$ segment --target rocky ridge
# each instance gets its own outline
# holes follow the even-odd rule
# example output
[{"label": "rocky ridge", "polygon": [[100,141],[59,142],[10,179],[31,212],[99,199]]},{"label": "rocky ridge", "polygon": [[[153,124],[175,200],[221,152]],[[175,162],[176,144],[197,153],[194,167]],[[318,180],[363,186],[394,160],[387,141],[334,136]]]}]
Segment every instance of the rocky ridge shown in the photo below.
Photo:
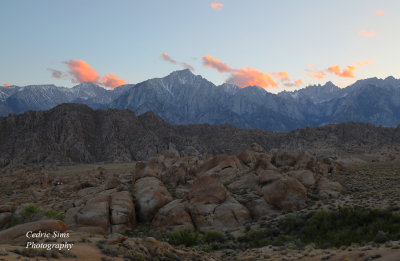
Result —
[{"label": "rocky ridge", "polygon": [[251,86],[244,88],[229,84],[224,84],[217,86],[200,76],[192,73],[188,70],[174,71],[165,77],[150,79],[135,85],[128,84],[112,90],[107,90],[90,82],[82,83],[72,88],[57,87],[53,85],[40,85],[20,87],[16,86],[4,87],[0,85],[0,115],[5,117],[9,113],[20,113],[30,110],[46,110],[63,103],[71,102],[85,104],[95,109],[102,108],[109,108],[128,109],[139,115],[152,111],[170,124],[200,124],[207,123],[213,125],[230,124],[237,127],[248,129],[263,129],[267,130],[285,132],[309,126],[318,126],[334,123],[353,121],[367,122],[376,125],[389,126],[394,127],[400,123],[399,113],[400,107],[400,81],[392,77],[384,79],[372,78],[358,81],[352,85],[345,88],[340,88],[329,82],[324,85],[315,85],[291,92],[271,93],[257,86]]},{"label": "rocky ridge", "polygon": [[148,112],[137,117],[134,113],[128,110],[109,109],[105,110],[94,110],[85,105],[77,104],[64,104],[47,111],[31,111],[18,115],[13,114],[6,117],[0,117],[0,167],[38,164],[53,165],[77,163],[110,162],[125,162],[141,160],[146,160],[169,148],[175,149],[182,152],[235,155],[254,142],[271,151],[282,149],[293,150],[332,157],[339,157],[351,154],[370,154],[379,155],[384,160],[397,158],[400,153],[400,128],[385,128],[363,123],[344,123],[320,127],[300,129],[287,133],[278,133],[261,130],[246,130],[227,125],[212,126],[207,124],[197,125],[170,125],[152,112]]}]

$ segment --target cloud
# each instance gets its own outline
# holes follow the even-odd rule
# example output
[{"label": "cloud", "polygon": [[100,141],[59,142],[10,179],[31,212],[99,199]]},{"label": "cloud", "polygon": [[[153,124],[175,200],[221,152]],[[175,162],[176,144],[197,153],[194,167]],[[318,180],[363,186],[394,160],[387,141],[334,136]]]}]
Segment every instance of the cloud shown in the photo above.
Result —
[{"label": "cloud", "polygon": [[221,9],[223,6],[223,4],[219,3],[211,3],[211,8],[215,9],[216,10],[221,10]]},{"label": "cloud", "polygon": [[375,60],[377,60],[375,58],[373,59],[362,61],[357,61],[356,64],[357,66],[361,66],[369,64]]},{"label": "cloud", "polygon": [[208,56],[204,56],[203,58],[202,56],[202,61],[203,65],[217,70],[219,72],[229,72],[233,71],[233,69],[224,63],[217,59],[212,58],[214,57]]},{"label": "cloud", "polygon": [[338,65],[336,65],[328,68],[328,70],[329,72],[334,74],[338,76],[338,77],[347,78],[355,78],[354,72],[356,68],[356,66],[352,66],[350,65],[345,67],[342,71]]},{"label": "cloud", "polygon": [[175,65],[177,64],[177,62],[171,58],[170,57],[167,53],[163,52],[161,56],[162,58],[163,59],[168,62]]},{"label": "cloud", "polygon": [[221,61],[210,56],[202,56],[202,62],[204,66],[209,67],[216,70],[221,73],[226,73],[227,71],[230,75],[226,82],[232,84],[236,85],[243,88],[250,86],[258,86],[264,88],[274,88],[278,86],[278,85],[274,80],[271,75],[261,72],[255,69],[249,67],[238,69],[234,69],[229,66]]},{"label": "cloud", "polygon": [[307,73],[307,76],[311,78],[318,79],[322,79],[326,77],[326,73],[322,71],[311,71]]},{"label": "cloud", "polygon": [[10,87],[12,85],[8,83],[5,83],[4,86],[6,87]]},{"label": "cloud", "polygon": [[72,77],[71,81],[77,83],[86,82],[92,82],[96,84],[99,84],[99,74],[83,60],[70,60],[64,63],[68,66],[70,70],[69,72]]},{"label": "cloud", "polygon": [[315,69],[316,66],[314,64],[310,63],[308,63],[307,66],[313,69]]},{"label": "cloud", "polygon": [[298,80],[293,81],[295,82],[290,82],[284,83],[284,86],[289,87],[296,87],[302,85],[303,83],[302,79],[298,79]]},{"label": "cloud", "polygon": [[375,31],[373,30],[372,30],[368,32],[366,30],[362,30],[357,33],[361,36],[368,37],[372,37],[376,35]]},{"label": "cloud", "polygon": [[295,86],[297,86],[303,84],[303,83],[302,79],[299,79],[294,82]]},{"label": "cloud", "polygon": [[102,79],[102,85],[106,86],[107,87],[113,88],[113,89],[126,83],[124,79],[120,79],[114,74],[111,73],[107,76],[103,76]]},{"label": "cloud", "polygon": [[278,87],[278,85],[269,74],[264,73],[252,68],[248,67],[237,70],[234,70],[231,75],[226,82],[229,83],[234,84],[242,88],[249,86],[258,86],[264,88],[273,88]]},{"label": "cloud", "polygon": [[290,78],[287,72],[279,72],[277,73],[270,73],[274,76],[273,77],[283,82],[286,81],[290,81]]},{"label": "cloud", "polygon": [[355,78],[355,70],[359,67],[370,64],[371,63],[377,59],[375,58],[363,61],[358,61],[353,65],[348,65],[342,69],[339,65],[333,65],[329,67],[325,70],[315,70],[305,69],[307,72],[307,76],[311,78],[318,79],[322,79],[326,77],[327,73],[334,74],[339,77],[344,78]]},{"label": "cloud", "polygon": [[69,76],[64,73],[64,72],[57,70],[49,68],[48,70],[52,72],[51,75],[54,78],[60,79],[61,78],[66,78]]},{"label": "cloud", "polygon": [[194,67],[188,64],[183,62],[179,62],[171,58],[168,54],[164,52],[164,53],[161,54],[161,58],[165,61],[166,61],[174,65],[177,65],[182,67],[186,69],[189,69],[190,71],[194,71]]},{"label": "cloud", "polygon": [[355,62],[355,65],[349,65],[344,68],[341,70],[340,66],[336,65],[332,66],[327,69],[329,73],[331,73],[337,75],[338,77],[345,78],[355,78],[354,71],[359,67],[369,64],[375,60],[375,58],[373,59],[363,61],[359,61]]},{"label": "cloud", "polygon": [[375,13],[376,15],[380,16],[384,15],[385,11],[383,10],[376,10]]},{"label": "cloud", "polygon": [[111,73],[107,76],[100,77],[97,71],[90,66],[85,61],[81,60],[68,60],[70,61],[63,62],[69,69],[68,73],[54,69],[49,68],[48,70],[51,72],[51,77],[59,79],[63,78],[71,80],[74,83],[91,82],[95,84],[104,86],[112,88],[115,88],[126,83],[124,79],[119,79],[116,75]]},{"label": "cloud", "polygon": [[306,68],[305,71],[307,72],[307,76],[314,79],[318,79],[320,80],[326,77],[327,74],[322,70],[318,70],[316,66],[314,64],[310,63],[309,63],[306,65],[310,68]]}]

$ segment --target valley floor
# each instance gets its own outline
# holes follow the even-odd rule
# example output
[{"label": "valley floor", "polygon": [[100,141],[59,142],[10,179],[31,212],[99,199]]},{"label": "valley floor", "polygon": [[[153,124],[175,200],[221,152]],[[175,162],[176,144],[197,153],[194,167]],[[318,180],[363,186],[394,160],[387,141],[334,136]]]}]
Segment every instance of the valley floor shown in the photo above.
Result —
[{"label": "valley floor", "polygon": [[[173,246],[163,242],[167,238],[158,232],[139,225],[130,235],[108,235],[100,236],[95,233],[67,230],[71,237],[69,241],[75,244],[71,251],[33,251],[28,250],[20,244],[11,244],[3,241],[0,245],[0,260],[100,260],[104,261],[119,260],[147,260],[141,253],[148,252],[158,257],[154,260],[300,260],[365,261],[376,260],[395,261],[400,260],[400,241],[388,241],[381,243],[354,244],[337,248],[318,249],[312,243],[300,248],[290,244],[279,246],[266,246],[259,248],[242,249],[234,247],[207,251],[198,247],[191,247]],[[6,212],[8,206],[13,205],[17,207],[14,211],[21,212],[24,207],[32,205],[38,206],[42,209],[53,209],[61,213],[73,202],[84,195],[70,193],[61,189],[62,186],[48,185],[59,182],[73,184],[84,184],[95,189],[100,186],[105,186],[111,181],[103,180],[102,173],[112,173],[118,175],[120,189],[128,190],[132,180],[131,173],[136,163],[89,164],[83,165],[61,166],[51,170],[44,170],[35,166],[3,171],[0,177],[0,212]],[[395,160],[384,162],[369,161],[346,165],[344,170],[330,178],[343,184],[344,191],[337,199],[316,200],[301,211],[282,213],[282,217],[290,214],[306,213],[321,209],[333,210],[342,205],[357,207],[387,209],[395,213],[400,213],[400,160]],[[273,219],[278,220],[282,218],[278,215],[270,220],[263,219],[264,223],[254,222],[250,229],[260,229],[273,223]],[[128,251],[128,245],[137,251]],[[42,173],[39,179],[37,173]]]}]

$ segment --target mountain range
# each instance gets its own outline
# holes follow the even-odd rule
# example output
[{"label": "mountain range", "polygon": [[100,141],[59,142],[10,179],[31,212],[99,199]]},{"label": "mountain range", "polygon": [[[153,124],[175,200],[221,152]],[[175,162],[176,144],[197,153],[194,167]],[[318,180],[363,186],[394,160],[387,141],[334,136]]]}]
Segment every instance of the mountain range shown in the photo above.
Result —
[{"label": "mountain range", "polygon": [[361,80],[346,88],[340,88],[329,82],[324,85],[316,85],[290,92],[285,91],[277,94],[271,93],[257,86],[252,86],[244,88],[229,84],[224,84],[217,86],[200,76],[192,74],[188,69],[174,72],[163,78],[155,78],[140,83],[121,86],[113,90],[108,90],[89,82],[82,83],[72,88],[59,87],[52,85],[41,85],[0,87],[0,115],[5,116],[11,113],[20,113],[30,110],[46,110],[63,103],[78,103],[85,104],[95,109],[105,109],[109,108],[128,109],[139,115],[149,111],[153,112],[169,123],[174,124],[198,124],[207,123],[213,125],[227,124],[246,129],[261,129],[285,132],[309,126],[321,126],[326,124],[353,121],[364,122],[384,126],[397,126],[400,122],[400,80],[390,77],[383,79],[373,78]]},{"label": "mountain range", "polygon": [[289,149],[321,155],[341,156],[347,153],[374,154],[382,155],[386,158],[391,158],[390,154],[400,154],[400,126],[393,128],[377,127],[371,124],[353,122],[337,124],[331,124],[321,127],[300,129],[287,133],[279,133],[256,129],[241,129],[227,124],[215,126],[207,124],[171,125],[152,112],[147,112],[137,117],[131,110],[110,109],[104,110],[94,110],[84,104],[61,104],[50,110],[44,111],[29,111],[22,114],[11,114],[7,117],[0,117],[0,167],[27,164],[86,162],[116,161],[121,162],[136,160],[145,160],[167,149],[173,148],[188,155],[205,154],[236,154],[253,143],[257,143],[269,151],[284,149]]}]

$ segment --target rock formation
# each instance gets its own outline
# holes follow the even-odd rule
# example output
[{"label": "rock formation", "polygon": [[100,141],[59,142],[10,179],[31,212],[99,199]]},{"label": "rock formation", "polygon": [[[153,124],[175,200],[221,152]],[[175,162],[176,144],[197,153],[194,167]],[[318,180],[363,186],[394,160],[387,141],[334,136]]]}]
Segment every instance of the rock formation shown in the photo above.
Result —
[{"label": "rock formation", "polygon": [[[362,123],[344,123],[312,128],[300,129],[287,133],[275,133],[263,130],[246,130],[227,125],[212,126],[207,124],[197,125],[170,125],[152,112],[147,112],[137,117],[134,113],[128,110],[122,110],[112,109],[95,111],[85,105],[77,104],[62,104],[48,111],[29,111],[19,115],[11,114],[7,117],[0,117],[0,168],[34,164],[55,165],[70,163],[89,163],[105,161],[120,162],[147,160],[167,149],[173,148],[187,155],[214,154],[225,154],[232,155],[237,154],[253,143],[257,143],[270,151],[282,149],[319,154],[340,155],[340,152],[357,153],[390,153],[392,158],[400,154],[400,128],[384,128]],[[294,156],[283,154],[276,154],[273,162],[278,167],[293,164]],[[252,167],[254,155],[245,151],[238,156],[245,166]],[[227,159],[227,164],[233,164],[231,170],[240,168],[237,158]]]}]

